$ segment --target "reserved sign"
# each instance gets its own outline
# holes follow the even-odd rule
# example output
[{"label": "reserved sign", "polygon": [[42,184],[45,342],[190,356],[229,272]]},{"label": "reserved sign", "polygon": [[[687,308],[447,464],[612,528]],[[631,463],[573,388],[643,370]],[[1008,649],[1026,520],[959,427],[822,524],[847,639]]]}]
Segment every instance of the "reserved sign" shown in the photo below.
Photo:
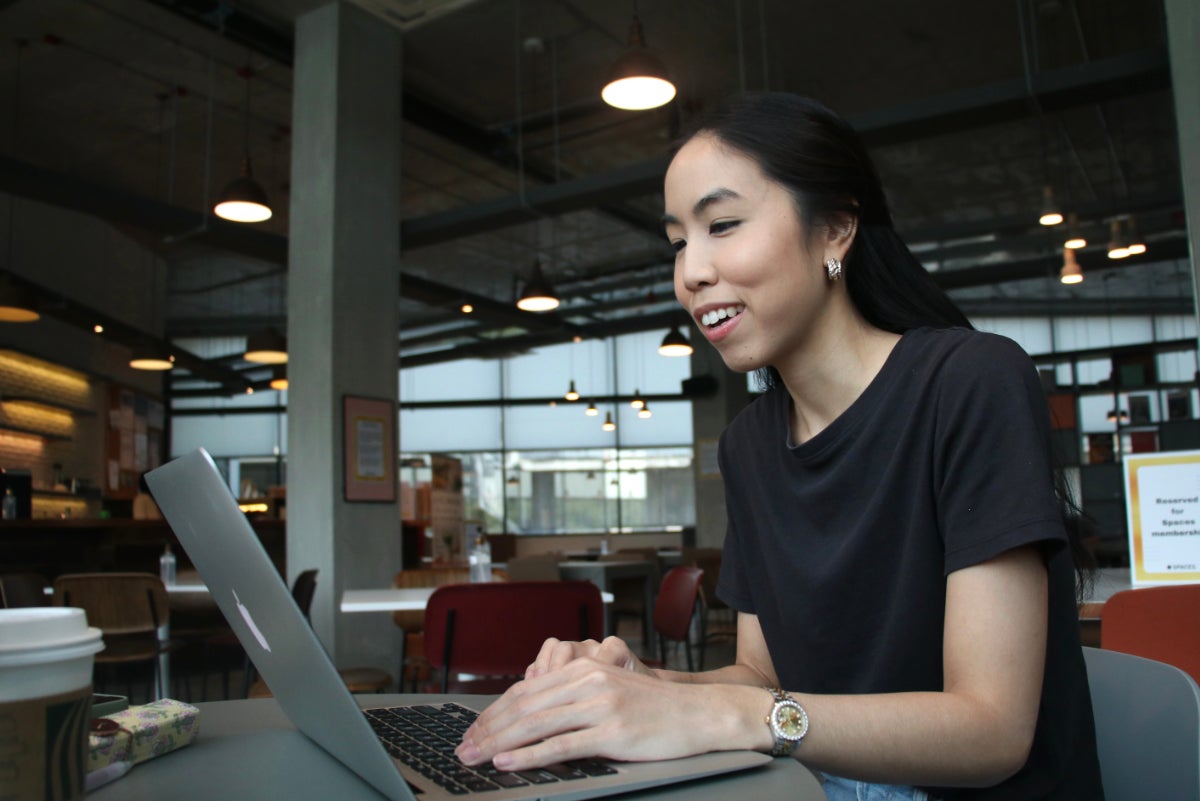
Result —
[{"label": "reserved sign", "polygon": [[1129,455],[1124,459],[1124,468],[1132,585],[1200,582],[1200,451],[1171,452]]}]

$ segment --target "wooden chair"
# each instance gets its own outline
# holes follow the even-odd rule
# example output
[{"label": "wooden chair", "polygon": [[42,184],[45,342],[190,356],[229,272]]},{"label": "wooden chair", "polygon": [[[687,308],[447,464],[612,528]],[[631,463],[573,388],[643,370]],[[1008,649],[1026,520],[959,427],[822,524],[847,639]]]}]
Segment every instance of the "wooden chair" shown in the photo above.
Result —
[{"label": "wooden chair", "polygon": [[1175,666],[1115,651],[1084,647],[1095,724],[1102,783],[1107,801],[1141,801],[1145,799],[1200,799],[1200,688],[1189,675]]},{"label": "wooden chair", "polygon": [[[55,605],[84,608],[89,625],[101,629],[105,648],[95,656],[95,666],[148,666],[152,672],[155,697],[162,698],[165,694],[158,658],[170,649],[170,643],[159,641],[159,627],[169,624],[169,607],[166,589],[159,576],[147,573],[87,573],[61,575],[53,583],[53,600]],[[128,680],[126,693],[132,697],[132,681]]]},{"label": "wooden chair", "polygon": [[[376,668],[362,667],[339,669],[339,674],[351,693],[380,693],[392,684],[392,677],[385,671]],[[292,597],[306,620],[311,624],[310,611],[315,594],[318,570],[310,569],[298,574],[292,586]],[[268,697],[272,694],[265,682],[260,678],[250,685],[245,697],[251,698]]]},{"label": "wooden chair", "polygon": [[52,605],[52,598],[46,595],[45,590],[47,583],[45,577],[37,573],[8,573],[0,575],[0,608],[38,607]]},{"label": "wooden chair", "polygon": [[[431,676],[431,666],[426,657],[423,633],[424,611],[393,611],[393,622],[402,632],[399,677],[399,688],[402,693],[407,679],[414,691]],[[449,584],[470,583],[469,567],[463,566],[439,566],[402,570],[393,577],[393,588],[421,588],[438,587]],[[505,570],[493,567],[492,572],[493,583],[507,581],[509,577]]]},{"label": "wooden chair", "polygon": [[[442,672],[440,692],[499,693],[523,676],[524,670],[536,657],[547,637],[555,637],[566,640],[599,639],[603,636],[604,621],[603,602],[599,589],[590,581],[549,581],[545,582],[504,582],[444,585],[435,590],[429,600],[424,615],[424,635],[427,658],[433,667]],[[456,678],[456,674],[472,674],[478,678],[468,680]]]},{"label": "wooden chair", "polygon": [[1185,671],[1195,680],[1200,682],[1200,583],[1186,585],[1146,587],[1117,592],[1105,602],[1101,611],[1100,642],[1102,648],[1131,654],[1173,665]]},{"label": "wooden chair", "polygon": [[[685,650],[688,671],[694,671],[694,667],[690,639],[692,621],[701,600],[700,586],[705,572],[696,566],[682,565],[671,569],[663,578],[656,601],[653,618],[655,629],[659,637],[660,664],[665,666],[667,641],[681,642]],[[699,666],[703,669],[704,641],[702,630]],[[703,630],[703,611],[701,607],[701,621]]]}]

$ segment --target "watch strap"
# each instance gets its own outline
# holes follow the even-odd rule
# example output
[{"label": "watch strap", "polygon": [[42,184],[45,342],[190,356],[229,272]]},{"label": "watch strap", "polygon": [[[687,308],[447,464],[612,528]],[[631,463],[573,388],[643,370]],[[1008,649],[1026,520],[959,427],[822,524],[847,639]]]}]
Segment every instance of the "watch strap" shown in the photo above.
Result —
[{"label": "watch strap", "polygon": [[[806,712],[800,704],[789,694],[779,688],[769,687],[768,690],[774,699],[774,703],[765,721],[775,741],[771,752],[772,756],[790,756],[808,731],[808,717]],[[799,735],[789,736],[780,729],[778,722],[778,716],[781,709],[790,706],[800,718],[801,722]]]}]

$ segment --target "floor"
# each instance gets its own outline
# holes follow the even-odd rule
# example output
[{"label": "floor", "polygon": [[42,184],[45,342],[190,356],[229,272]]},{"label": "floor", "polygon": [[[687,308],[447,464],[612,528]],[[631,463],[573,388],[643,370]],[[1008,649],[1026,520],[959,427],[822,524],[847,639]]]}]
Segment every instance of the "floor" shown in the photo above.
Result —
[{"label": "floor", "polygon": [[[227,648],[222,653],[204,653],[202,648],[186,645],[171,655],[173,687],[169,689],[168,696],[189,703],[242,697],[243,665],[241,654]],[[98,669],[95,679],[96,691],[129,696],[133,704],[142,704],[152,700],[152,677],[148,670],[123,671],[111,674]],[[735,654],[732,636],[710,637],[704,651],[703,669],[711,669],[732,663]],[[618,635],[625,639],[639,656],[658,658],[657,642],[648,649],[643,643],[640,619],[620,618],[617,625]],[[666,651],[666,666],[672,669],[687,670],[686,653],[681,643],[668,643]],[[732,618],[715,614],[710,627],[728,630]],[[700,660],[698,645],[693,644],[693,657],[698,666]]]}]

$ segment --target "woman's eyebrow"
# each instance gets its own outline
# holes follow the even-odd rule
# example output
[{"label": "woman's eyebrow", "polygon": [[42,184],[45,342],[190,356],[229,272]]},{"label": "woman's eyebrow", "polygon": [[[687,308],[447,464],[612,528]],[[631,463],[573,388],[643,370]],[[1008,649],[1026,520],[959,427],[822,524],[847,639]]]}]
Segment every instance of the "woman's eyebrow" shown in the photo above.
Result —
[{"label": "woman's eyebrow", "polygon": [[[719,187],[707,193],[695,202],[692,209],[692,214],[697,217],[701,215],[707,207],[717,202],[728,199],[739,198],[740,196],[736,191],[723,187]],[[679,220],[671,214],[664,214],[661,219],[663,225],[674,224],[678,224]]]}]

